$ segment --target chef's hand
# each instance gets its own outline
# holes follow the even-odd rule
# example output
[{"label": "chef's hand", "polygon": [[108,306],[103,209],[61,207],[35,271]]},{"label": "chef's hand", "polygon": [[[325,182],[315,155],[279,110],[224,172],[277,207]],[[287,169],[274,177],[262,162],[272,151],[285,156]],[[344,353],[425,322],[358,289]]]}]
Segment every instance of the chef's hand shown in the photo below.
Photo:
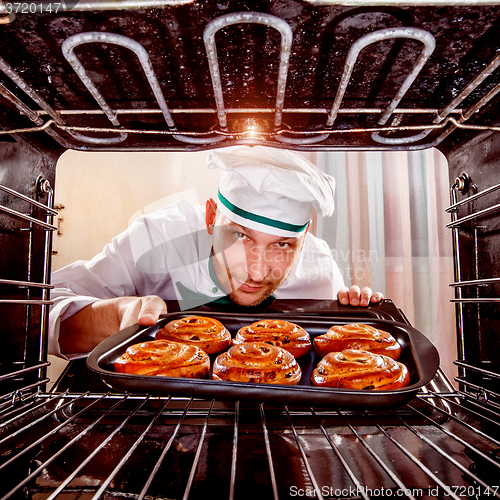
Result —
[{"label": "chef's hand", "polygon": [[60,326],[59,343],[62,353],[68,354],[89,352],[101,342],[113,334],[129,326],[138,323],[142,326],[153,326],[158,320],[160,315],[167,312],[166,304],[160,297],[151,295],[142,297],[121,297],[98,300],[82,309],[62,322]]},{"label": "chef's hand", "polygon": [[373,293],[369,287],[365,287],[361,289],[356,285],[352,285],[349,289],[345,288],[339,291],[337,295],[339,302],[343,305],[359,306],[366,307],[372,304],[379,303],[384,297],[382,293]]},{"label": "chef's hand", "polygon": [[152,326],[157,322],[161,314],[167,313],[167,308],[165,302],[160,297],[152,295],[141,297],[122,297],[123,301],[119,304],[118,313],[121,319],[120,322],[120,330],[137,323],[142,326]]}]

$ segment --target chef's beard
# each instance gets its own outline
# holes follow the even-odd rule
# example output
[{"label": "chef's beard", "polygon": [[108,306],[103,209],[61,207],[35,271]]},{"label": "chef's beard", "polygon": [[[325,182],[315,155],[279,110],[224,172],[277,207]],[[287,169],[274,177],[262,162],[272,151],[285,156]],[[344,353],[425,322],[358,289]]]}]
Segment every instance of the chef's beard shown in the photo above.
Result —
[{"label": "chef's beard", "polygon": [[[279,281],[273,280],[265,280],[261,282],[255,282],[251,280],[235,278],[239,283],[245,284],[251,286],[265,287],[265,293],[255,301],[248,304],[242,304],[239,300],[238,296],[236,292],[239,288],[235,289],[233,277],[229,268],[220,266],[224,271],[231,289],[231,291],[225,290],[229,298],[236,304],[250,307],[258,305],[265,301],[270,296],[281,286],[288,276],[291,271],[291,267]],[[245,292],[240,289],[240,293],[250,294],[250,292]],[[226,284],[221,282],[224,286]]]}]

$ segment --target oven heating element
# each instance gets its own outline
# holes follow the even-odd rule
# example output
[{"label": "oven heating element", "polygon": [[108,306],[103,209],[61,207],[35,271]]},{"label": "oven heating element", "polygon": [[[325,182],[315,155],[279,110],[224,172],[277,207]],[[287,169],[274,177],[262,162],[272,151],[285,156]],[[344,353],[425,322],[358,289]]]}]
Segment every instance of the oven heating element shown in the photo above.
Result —
[{"label": "oven heating element", "polygon": [[[488,105],[500,90],[500,83],[493,83],[477,97],[475,93],[495,72],[500,64],[500,55],[496,55],[480,70],[466,76],[470,79],[459,91],[453,90],[453,98],[438,109],[422,107],[403,108],[399,106],[435,51],[436,39],[431,32],[415,27],[393,27],[373,31],[355,40],[346,55],[341,78],[329,108],[299,107],[285,107],[285,99],[288,87],[291,54],[304,48],[294,46],[292,30],[287,22],[271,14],[244,11],[222,15],[207,23],[203,32],[203,47],[206,57],[216,109],[184,106],[170,109],[150,57],[142,44],[124,35],[102,31],[92,31],[75,34],[64,40],[59,50],[100,109],[56,109],[4,59],[0,57],[0,69],[17,87],[15,92],[0,82],[0,94],[36,125],[2,130],[0,134],[45,132],[65,148],[81,150],[143,150],[140,135],[168,141],[169,149],[182,148],[182,143],[194,150],[216,145],[225,146],[236,141],[251,143],[264,142],[320,150],[338,149],[335,141],[366,134],[371,138],[371,143],[362,144],[362,149],[418,150],[437,146],[456,129],[479,131],[500,131],[495,124],[470,122],[471,117]],[[280,44],[274,107],[226,108],[224,95],[227,91],[220,70],[220,59],[216,35],[229,27],[242,24],[261,25],[279,34]],[[411,54],[411,69],[389,104],[384,107],[350,107],[344,99],[360,55],[383,41],[412,40],[421,46]],[[100,57],[107,58],[106,47],[114,45],[126,49],[139,61],[158,108],[114,107],[108,102],[75,50],[79,46],[83,55],[90,45],[98,45]],[[139,116],[153,116],[163,115],[164,123],[152,128],[131,127],[121,123],[120,116],[134,121]],[[190,116],[190,120],[197,123],[216,114],[217,121],[204,126],[203,130],[179,130],[175,120],[176,116]],[[271,118],[273,123],[269,132],[266,125],[259,131],[257,142],[252,131],[239,129],[234,125],[246,119],[260,120],[264,123]],[[369,126],[336,126],[338,116],[364,116],[377,121]],[[297,126],[290,127],[282,118],[294,116],[300,123],[300,115],[314,117],[314,124],[308,128]],[[98,115],[106,116],[111,126],[89,124],[89,120]],[[91,6],[86,2],[79,2],[72,8],[72,12],[85,11]],[[34,101],[41,109],[33,109],[26,101],[26,97]],[[80,119],[80,124],[69,124],[64,117]],[[420,121],[421,116],[429,116],[432,120]],[[228,114],[239,117],[228,122]],[[459,108],[465,101],[469,103],[466,109]],[[401,137],[393,133],[414,133]],[[346,147],[360,148],[358,143]],[[459,2],[440,2],[451,5]],[[104,3],[100,8],[111,8]]]},{"label": "oven heating element", "polygon": [[[0,67],[0,309],[2,340],[0,355],[0,498],[44,500],[55,498],[191,499],[212,497],[235,499],[321,498],[326,499],[500,499],[500,374],[499,353],[500,251],[498,214],[500,210],[498,101],[500,54],[498,2],[440,0],[415,2],[372,1],[286,0],[275,2],[203,2],[176,0],[122,2],[85,0],[56,15],[45,12],[12,15],[1,2]],[[111,390],[81,361],[72,361],[55,385],[48,390],[46,333],[50,300],[50,265],[54,227],[53,188],[57,158],[66,148],[87,151],[194,151],[237,144],[259,144],[308,151],[347,149],[410,150],[439,147],[450,165],[450,236],[454,242],[455,296],[458,353],[456,387],[441,371],[406,405],[391,409],[357,410],[127,393]],[[382,59],[381,68],[363,67],[363,77],[378,84],[366,89],[359,82],[359,68],[372,52]],[[248,95],[228,77],[244,74],[238,82],[250,85],[262,73],[262,96]],[[256,59],[271,66],[244,73]],[[384,63],[400,67],[393,82]],[[253,135],[244,128],[249,123],[256,125]],[[406,322],[400,310],[393,320]]]}]

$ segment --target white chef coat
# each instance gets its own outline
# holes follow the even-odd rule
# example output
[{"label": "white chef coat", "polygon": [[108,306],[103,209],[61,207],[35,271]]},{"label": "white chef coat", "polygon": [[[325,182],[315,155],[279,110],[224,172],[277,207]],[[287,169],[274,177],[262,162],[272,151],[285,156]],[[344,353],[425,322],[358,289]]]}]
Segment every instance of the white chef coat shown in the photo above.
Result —
[{"label": "white chef coat", "polygon": [[[89,261],[78,261],[53,273],[51,297],[53,304],[50,311],[49,332],[49,353],[62,357],[59,347],[59,323],[96,300],[123,296],[135,296],[156,295],[166,300],[178,300],[182,309],[187,309],[226,297],[211,267],[212,236],[208,234],[205,224],[205,207],[196,207],[182,200],[153,213],[142,216],[133,223],[130,228],[115,238],[95,257]],[[343,277],[326,243],[308,233],[301,253],[286,280],[272,295],[277,299],[335,299],[338,291],[344,286]],[[77,354],[68,358],[82,356]]]}]

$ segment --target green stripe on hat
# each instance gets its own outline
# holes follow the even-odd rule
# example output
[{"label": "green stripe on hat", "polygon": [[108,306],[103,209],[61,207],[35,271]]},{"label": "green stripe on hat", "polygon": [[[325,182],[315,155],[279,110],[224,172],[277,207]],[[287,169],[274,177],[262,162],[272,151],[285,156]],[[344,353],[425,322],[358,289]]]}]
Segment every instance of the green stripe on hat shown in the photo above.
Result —
[{"label": "green stripe on hat", "polygon": [[276,220],[263,216],[258,215],[240,208],[233,204],[222,195],[219,190],[218,197],[222,204],[233,213],[243,218],[272,227],[292,232],[300,233],[306,229],[309,223],[309,220],[303,225],[296,225]]}]

